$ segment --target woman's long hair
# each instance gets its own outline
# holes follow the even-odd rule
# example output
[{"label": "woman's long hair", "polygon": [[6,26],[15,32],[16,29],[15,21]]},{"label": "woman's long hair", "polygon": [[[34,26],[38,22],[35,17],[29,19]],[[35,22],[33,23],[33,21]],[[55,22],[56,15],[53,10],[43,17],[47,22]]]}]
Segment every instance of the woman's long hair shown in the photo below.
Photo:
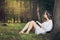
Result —
[{"label": "woman's long hair", "polygon": [[46,14],[50,20],[51,19],[53,19],[51,17],[53,16],[48,12],[46,10]]},{"label": "woman's long hair", "polygon": [[[53,16],[47,11],[45,11],[45,12],[49,19],[53,19],[51,17]],[[43,17],[43,21],[46,21],[45,17],[44,19]]]}]

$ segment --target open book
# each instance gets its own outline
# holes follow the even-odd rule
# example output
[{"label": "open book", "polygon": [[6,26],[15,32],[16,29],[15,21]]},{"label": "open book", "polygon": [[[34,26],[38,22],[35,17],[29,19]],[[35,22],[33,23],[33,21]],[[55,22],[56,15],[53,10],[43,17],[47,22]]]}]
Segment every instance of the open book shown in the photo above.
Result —
[{"label": "open book", "polygon": [[37,25],[41,27],[41,23],[37,21],[36,20]]}]

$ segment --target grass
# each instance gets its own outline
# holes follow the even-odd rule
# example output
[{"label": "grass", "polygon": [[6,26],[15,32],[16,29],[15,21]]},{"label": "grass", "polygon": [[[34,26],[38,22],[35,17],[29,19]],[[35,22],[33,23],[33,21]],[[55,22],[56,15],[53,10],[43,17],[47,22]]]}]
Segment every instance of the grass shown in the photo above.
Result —
[{"label": "grass", "polygon": [[29,34],[19,34],[19,32],[25,25],[25,23],[15,24],[8,24],[7,22],[7,26],[0,26],[0,40],[49,40],[49,34],[43,35],[42,34],[38,35],[34,34],[35,33]]}]

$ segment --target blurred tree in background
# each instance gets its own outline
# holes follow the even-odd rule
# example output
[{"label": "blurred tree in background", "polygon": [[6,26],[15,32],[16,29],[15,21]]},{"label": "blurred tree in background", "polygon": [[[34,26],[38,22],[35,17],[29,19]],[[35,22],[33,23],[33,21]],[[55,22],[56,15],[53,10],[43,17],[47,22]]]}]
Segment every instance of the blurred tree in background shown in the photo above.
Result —
[{"label": "blurred tree in background", "polygon": [[6,23],[4,22],[14,23],[27,22],[31,20],[33,20],[37,21],[37,20],[41,22],[43,20],[42,17],[44,16],[42,16],[45,10],[51,11],[50,12],[53,16],[53,10],[54,4],[54,0],[0,0],[0,21]]}]

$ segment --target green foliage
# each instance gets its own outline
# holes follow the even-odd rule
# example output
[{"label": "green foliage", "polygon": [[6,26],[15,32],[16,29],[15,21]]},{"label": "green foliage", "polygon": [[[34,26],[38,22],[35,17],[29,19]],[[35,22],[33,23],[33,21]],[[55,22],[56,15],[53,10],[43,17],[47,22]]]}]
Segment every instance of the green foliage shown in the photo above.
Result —
[{"label": "green foliage", "polygon": [[[3,0],[3,1],[2,0],[0,4],[1,6],[0,6],[0,10],[4,10],[5,11],[4,13],[2,12],[3,14],[2,14],[4,16],[3,14],[7,14],[5,15],[5,21],[7,22],[8,20],[11,20],[13,18],[14,20],[17,20],[17,21],[20,20],[21,21],[21,16],[22,17],[24,22],[26,22],[25,20],[27,20],[27,18],[32,19],[33,18],[33,15],[36,16],[34,15],[34,11],[36,13],[36,11],[37,9],[36,8],[37,8],[37,6],[34,6],[34,8],[33,8],[33,5],[35,5],[36,4],[37,5],[38,4],[39,8],[40,17],[42,19],[42,16],[45,10],[49,10],[51,13],[53,15],[52,13],[53,13],[53,8],[54,8],[54,0]],[[2,19],[4,19],[1,17]],[[34,2],[31,1],[34,1]],[[35,3],[34,3],[35,2]],[[3,5],[2,4],[3,4]],[[37,19],[37,18],[36,19]]]},{"label": "green foliage", "polygon": [[[13,19],[15,18],[15,20],[17,20],[17,21],[20,20],[20,16],[22,16],[24,18],[23,20],[24,20],[25,23],[25,18],[26,18],[25,15],[27,16],[27,14],[29,14],[29,10],[30,10],[30,5],[29,5],[29,1],[27,1],[26,0],[24,1],[23,0],[21,1],[21,0],[5,0],[5,7],[4,7],[5,9],[4,9],[6,14],[6,23],[8,20],[11,20],[13,18]],[[28,16],[29,16],[29,15]]]}]

